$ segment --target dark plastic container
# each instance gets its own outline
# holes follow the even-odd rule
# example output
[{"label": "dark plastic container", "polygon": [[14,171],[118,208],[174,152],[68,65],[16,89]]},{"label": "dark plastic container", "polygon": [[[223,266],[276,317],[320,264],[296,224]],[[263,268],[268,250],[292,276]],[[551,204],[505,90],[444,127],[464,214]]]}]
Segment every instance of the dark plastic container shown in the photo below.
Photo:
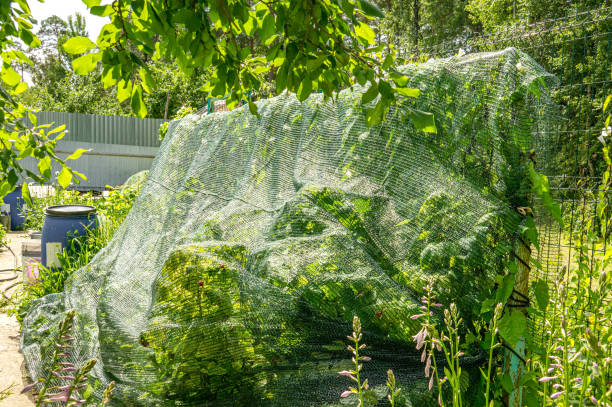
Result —
[{"label": "dark plastic container", "polygon": [[95,207],[87,205],[59,205],[46,207],[41,240],[41,252],[42,264],[48,267],[60,267],[56,256],[66,247],[73,238],[87,234],[87,230],[93,230],[98,228],[98,222]]},{"label": "dark plastic container", "polygon": [[21,187],[17,187],[14,191],[6,195],[3,199],[4,203],[10,205],[11,230],[20,230],[23,226],[25,222],[25,218],[22,212],[22,207],[24,206],[24,202],[21,191]]}]

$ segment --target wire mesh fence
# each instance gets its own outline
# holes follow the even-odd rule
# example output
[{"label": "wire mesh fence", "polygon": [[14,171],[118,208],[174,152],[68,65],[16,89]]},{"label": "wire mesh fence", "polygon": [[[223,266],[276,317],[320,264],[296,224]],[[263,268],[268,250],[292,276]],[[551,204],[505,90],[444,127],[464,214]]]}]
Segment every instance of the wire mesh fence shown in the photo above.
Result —
[{"label": "wire mesh fence", "polygon": [[417,54],[419,58],[445,57],[457,54],[498,50],[510,47],[515,47],[527,53],[547,70],[559,79],[560,85],[552,91],[554,100],[561,108],[562,118],[554,130],[556,141],[553,154],[549,157],[535,157],[538,168],[547,175],[554,195],[560,204],[564,219],[564,226],[555,225],[542,210],[537,212],[540,228],[541,248],[536,259],[542,266],[541,272],[549,279],[561,275],[564,269],[575,269],[577,255],[586,254],[592,263],[609,251],[610,236],[603,236],[604,244],[597,250],[594,245],[584,245],[588,240],[586,224],[597,224],[596,209],[598,202],[597,190],[604,168],[601,137],[606,117],[602,110],[606,96],[611,93],[610,59],[612,48],[612,6],[603,6],[595,10],[589,10],[557,19],[547,20],[525,25],[515,25],[493,35],[479,36],[444,43],[422,46]]}]

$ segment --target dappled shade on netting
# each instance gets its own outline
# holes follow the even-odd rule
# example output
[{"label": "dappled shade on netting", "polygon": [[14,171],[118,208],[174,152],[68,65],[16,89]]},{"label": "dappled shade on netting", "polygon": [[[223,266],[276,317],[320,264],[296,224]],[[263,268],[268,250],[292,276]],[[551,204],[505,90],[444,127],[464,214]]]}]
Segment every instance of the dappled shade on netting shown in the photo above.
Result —
[{"label": "dappled shade on netting", "polygon": [[[557,117],[547,92],[555,80],[526,55],[514,49],[438,60],[402,68],[421,96],[391,110],[382,125],[366,127],[360,87],[340,92],[336,100],[325,101],[319,93],[300,104],[292,94],[257,102],[261,118],[251,115],[246,107],[227,112],[188,116],[172,124],[134,206],[108,246],[71,278],[64,293],[45,297],[34,305],[24,322],[22,348],[32,378],[44,374],[53,333],[66,310],[76,309],[74,362],[98,359],[92,380],[97,398],[112,379],[117,383],[114,406],[184,405],[315,406],[340,404],[339,395],[351,382],[336,373],[351,366],[345,342],[354,315],[361,317],[369,361],[363,369],[382,400],[386,370],[392,368],[413,405],[424,405],[430,397],[412,337],[420,327],[410,316],[417,313],[426,282],[432,279],[438,301],[446,305],[455,300],[468,324],[504,267],[522,219],[514,208],[526,205],[524,155],[534,149],[540,158],[550,153]],[[409,117],[416,110],[435,114],[437,133],[417,132]],[[465,360],[478,364],[477,354]]]}]

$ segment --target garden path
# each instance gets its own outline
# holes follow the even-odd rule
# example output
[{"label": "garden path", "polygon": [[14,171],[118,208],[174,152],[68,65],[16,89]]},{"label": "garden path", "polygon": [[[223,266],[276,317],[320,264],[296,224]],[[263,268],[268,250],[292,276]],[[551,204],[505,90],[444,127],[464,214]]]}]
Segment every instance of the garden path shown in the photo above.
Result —
[{"label": "garden path", "polygon": [[[35,405],[33,397],[29,394],[20,394],[21,389],[29,382],[26,371],[23,357],[19,350],[19,324],[14,316],[8,316],[5,309],[0,309],[0,399],[2,399],[2,392],[10,387],[10,395],[0,402],[0,406],[5,407],[31,407]],[[18,257],[18,264],[21,264],[21,243],[28,238],[23,232],[10,232],[7,237],[10,242],[10,247]],[[0,252],[0,269],[6,269],[14,267],[14,258],[10,251],[7,250]],[[13,283],[19,280],[13,280],[6,282],[0,282],[0,291]],[[0,273],[0,279],[11,275],[9,273]],[[9,291],[9,296],[14,293],[14,288]]]}]

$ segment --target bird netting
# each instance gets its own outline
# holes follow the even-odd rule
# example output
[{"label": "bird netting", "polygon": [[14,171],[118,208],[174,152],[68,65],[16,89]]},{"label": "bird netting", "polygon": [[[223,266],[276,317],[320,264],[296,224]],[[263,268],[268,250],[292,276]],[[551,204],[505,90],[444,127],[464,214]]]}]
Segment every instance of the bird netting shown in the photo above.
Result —
[{"label": "bird netting", "polygon": [[[212,405],[318,406],[340,404],[339,394],[351,383],[336,373],[352,364],[345,345],[354,314],[361,318],[369,361],[363,373],[382,400],[386,370],[392,367],[405,396],[415,405],[425,405],[429,397],[412,337],[420,327],[410,316],[417,313],[426,283],[432,280],[439,303],[455,302],[468,325],[506,263],[522,219],[514,208],[526,204],[524,157],[535,151],[541,158],[550,153],[557,116],[547,90],[555,80],[526,55],[516,49],[448,58],[402,67],[411,87],[421,89],[421,96],[392,109],[382,124],[367,128],[361,98],[364,87],[342,90],[333,101],[315,93],[303,103],[288,94],[257,102],[260,119],[243,107],[230,112],[191,115],[172,123],[133,208],[111,241],[88,266],[73,274],[64,293],[44,297],[35,304],[24,321],[21,347],[32,378],[45,374],[57,326],[65,311],[76,310],[72,358],[75,363],[98,359],[90,380],[97,398],[111,380],[117,384],[113,400],[115,406]],[[434,114],[438,133],[420,132],[411,124],[427,112]]]}]

